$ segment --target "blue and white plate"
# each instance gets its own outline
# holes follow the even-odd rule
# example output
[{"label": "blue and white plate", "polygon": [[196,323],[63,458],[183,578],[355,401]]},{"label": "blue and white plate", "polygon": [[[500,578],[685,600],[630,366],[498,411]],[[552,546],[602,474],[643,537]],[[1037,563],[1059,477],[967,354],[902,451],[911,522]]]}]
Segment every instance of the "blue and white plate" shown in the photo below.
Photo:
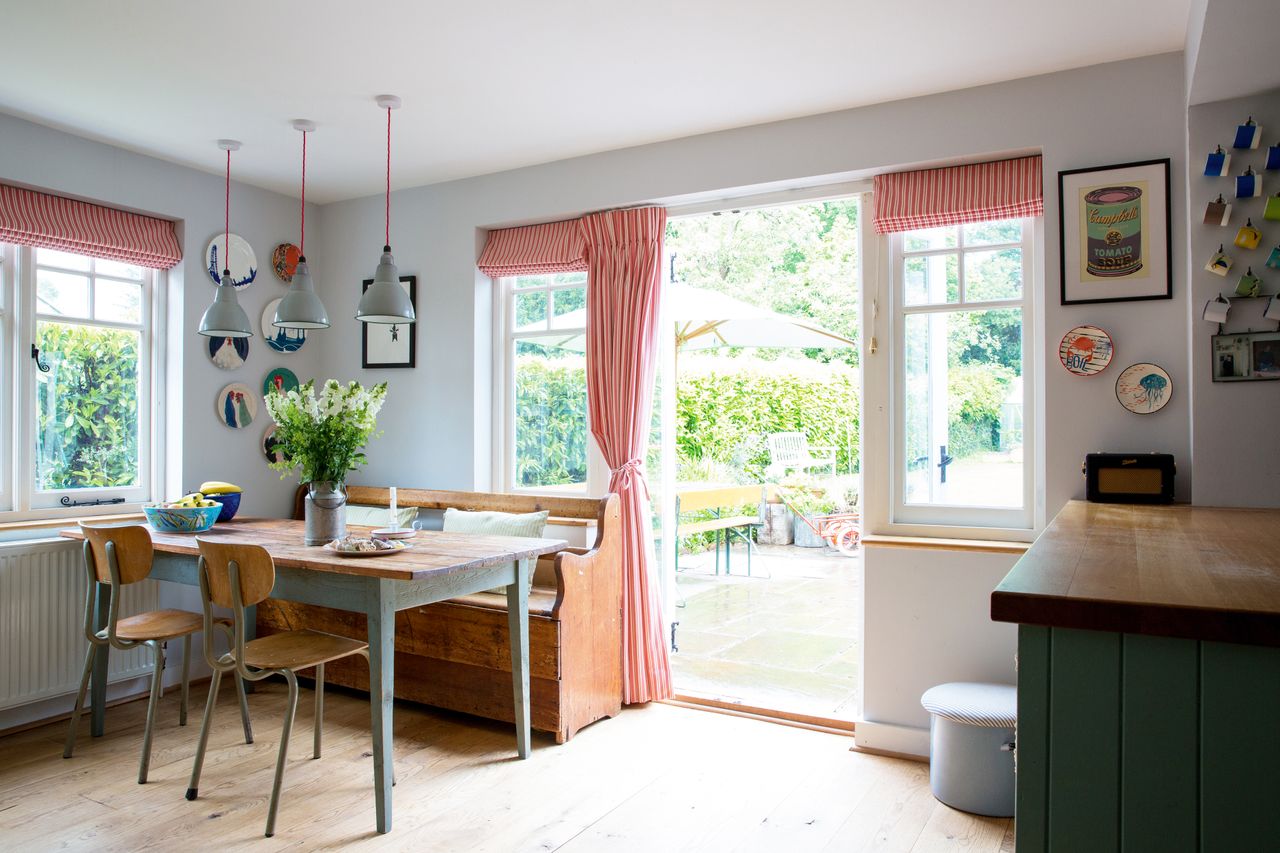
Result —
[{"label": "blue and white plate", "polygon": [[229,251],[226,236],[220,233],[211,239],[206,249],[205,258],[206,270],[215,284],[220,283],[222,271],[226,268],[230,270],[232,282],[237,290],[243,290],[252,284],[256,278],[258,267],[256,256],[250,244],[242,237],[234,233],[229,234]]},{"label": "blue and white plate", "polygon": [[268,302],[261,318],[261,329],[264,342],[273,350],[280,353],[292,353],[302,348],[306,341],[306,329],[275,327],[273,323],[276,311],[281,299],[277,298]]}]

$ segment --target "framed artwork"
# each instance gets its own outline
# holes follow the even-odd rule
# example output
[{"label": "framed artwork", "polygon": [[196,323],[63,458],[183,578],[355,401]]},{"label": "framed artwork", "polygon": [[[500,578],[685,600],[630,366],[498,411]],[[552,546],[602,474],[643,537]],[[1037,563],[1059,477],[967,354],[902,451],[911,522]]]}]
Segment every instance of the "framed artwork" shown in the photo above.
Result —
[{"label": "framed artwork", "polygon": [[1172,282],[1170,186],[1170,162],[1169,158],[1117,165],[1065,171],[1058,173],[1060,244],[1061,298],[1062,305],[1172,298]]},{"label": "framed artwork", "polygon": [[[416,364],[416,323],[384,324],[362,323],[362,368],[413,368]],[[416,311],[416,275],[400,276],[399,283],[406,291]],[[363,280],[363,289],[367,290],[373,279]]]},{"label": "framed artwork", "polygon": [[1219,334],[1212,337],[1212,381],[1219,382],[1263,381],[1280,379],[1280,332],[1267,332]]}]

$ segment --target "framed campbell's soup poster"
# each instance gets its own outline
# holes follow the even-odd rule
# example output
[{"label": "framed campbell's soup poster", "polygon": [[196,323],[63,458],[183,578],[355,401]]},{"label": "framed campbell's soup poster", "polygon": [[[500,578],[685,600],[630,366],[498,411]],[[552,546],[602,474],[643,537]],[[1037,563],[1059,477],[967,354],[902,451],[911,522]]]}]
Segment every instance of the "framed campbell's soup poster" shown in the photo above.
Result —
[{"label": "framed campbell's soup poster", "polygon": [[1073,304],[1172,298],[1171,258],[1170,163],[1169,158],[1118,165],[1065,171],[1058,173],[1061,264],[1061,304]]}]

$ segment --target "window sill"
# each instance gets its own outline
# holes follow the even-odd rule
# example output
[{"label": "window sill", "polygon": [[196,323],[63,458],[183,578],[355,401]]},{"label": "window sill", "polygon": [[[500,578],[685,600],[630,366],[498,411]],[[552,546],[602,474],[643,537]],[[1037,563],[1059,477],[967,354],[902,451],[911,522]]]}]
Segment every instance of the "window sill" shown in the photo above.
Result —
[{"label": "window sill", "polygon": [[861,541],[864,546],[875,547],[977,552],[1009,554],[1022,554],[1030,547],[1030,543],[991,540],[943,538],[870,534],[862,537]]},{"label": "window sill", "polygon": [[[139,510],[141,504],[125,505],[127,511],[121,512],[118,507],[113,507],[111,512],[88,513],[83,508],[59,510],[35,511],[28,513],[11,513],[12,520],[0,520],[0,535],[12,533],[62,528],[74,525],[81,520],[108,521],[144,520],[145,516]],[[30,516],[25,518],[17,516]]]}]

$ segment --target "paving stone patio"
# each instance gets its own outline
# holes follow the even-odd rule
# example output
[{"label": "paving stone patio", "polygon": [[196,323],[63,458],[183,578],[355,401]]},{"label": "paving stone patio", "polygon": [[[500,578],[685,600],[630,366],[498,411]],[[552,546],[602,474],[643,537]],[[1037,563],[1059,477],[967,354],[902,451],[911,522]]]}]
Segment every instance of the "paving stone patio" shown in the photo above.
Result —
[{"label": "paving stone patio", "polygon": [[679,594],[677,643],[680,650],[671,657],[677,692],[785,711],[848,720],[855,718],[860,685],[858,631],[862,593],[861,556],[847,557],[834,550],[761,545],[752,560],[752,577],[747,577],[745,547],[735,546],[732,558],[733,576],[714,575],[714,553],[682,555],[676,581]]}]

